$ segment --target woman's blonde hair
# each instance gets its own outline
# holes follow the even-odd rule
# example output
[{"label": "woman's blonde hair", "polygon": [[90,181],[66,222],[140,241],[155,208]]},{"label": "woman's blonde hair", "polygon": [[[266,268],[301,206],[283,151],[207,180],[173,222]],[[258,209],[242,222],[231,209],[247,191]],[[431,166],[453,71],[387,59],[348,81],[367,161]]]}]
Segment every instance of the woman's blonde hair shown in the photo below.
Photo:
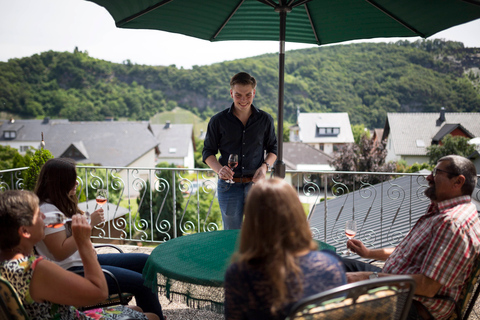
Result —
[{"label": "woman's blonde hair", "polygon": [[[300,252],[307,250],[316,250],[318,246],[312,237],[308,222],[303,207],[295,190],[282,179],[274,178],[256,183],[249,192],[246,200],[244,212],[245,217],[242,228],[239,252],[234,258],[242,265],[259,269],[265,274],[273,296],[271,309],[272,313],[277,312],[284,304],[297,297],[303,290],[301,283],[302,272],[296,262],[296,255]],[[288,292],[287,283],[287,277],[296,276],[298,286],[293,288],[294,292]]]}]

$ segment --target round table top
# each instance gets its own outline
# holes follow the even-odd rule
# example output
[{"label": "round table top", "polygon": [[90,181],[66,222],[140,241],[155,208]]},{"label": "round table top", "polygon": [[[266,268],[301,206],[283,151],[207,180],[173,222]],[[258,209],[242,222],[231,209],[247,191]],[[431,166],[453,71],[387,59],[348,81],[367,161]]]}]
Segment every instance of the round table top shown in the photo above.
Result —
[{"label": "round table top", "polygon": [[[157,246],[152,252],[146,263],[143,273],[144,278],[153,282],[157,280],[157,273],[161,273],[165,277],[181,281],[199,285],[223,287],[225,272],[230,264],[233,253],[237,251],[239,235],[239,230],[223,230],[218,231],[199,233],[189,235],[176,238]],[[334,247],[319,241],[319,250],[326,249],[335,251]]]}]

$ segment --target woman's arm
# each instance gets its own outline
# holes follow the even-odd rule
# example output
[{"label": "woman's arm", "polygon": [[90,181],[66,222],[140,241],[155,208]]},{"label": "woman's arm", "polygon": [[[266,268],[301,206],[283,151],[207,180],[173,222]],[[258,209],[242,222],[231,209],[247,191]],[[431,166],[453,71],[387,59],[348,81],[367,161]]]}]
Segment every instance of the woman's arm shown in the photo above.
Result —
[{"label": "woman's arm", "polygon": [[32,298],[37,302],[48,301],[55,303],[67,305],[82,306],[96,303],[108,298],[108,289],[106,281],[97,259],[95,251],[90,241],[90,236],[91,228],[85,218],[79,215],[74,215],[72,222],[72,227],[73,235],[71,238],[75,240],[84,266],[84,278],[78,275],[68,271],[49,261],[43,260],[39,261],[35,268],[30,285],[30,293]]},{"label": "woman's arm", "polygon": [[67,237],[66,231],[64,230],[52,234],[46,235],[43,241],[49,251],[57,261],[61,261],[67,258],[77,251],[77,246],[73,237]]}]

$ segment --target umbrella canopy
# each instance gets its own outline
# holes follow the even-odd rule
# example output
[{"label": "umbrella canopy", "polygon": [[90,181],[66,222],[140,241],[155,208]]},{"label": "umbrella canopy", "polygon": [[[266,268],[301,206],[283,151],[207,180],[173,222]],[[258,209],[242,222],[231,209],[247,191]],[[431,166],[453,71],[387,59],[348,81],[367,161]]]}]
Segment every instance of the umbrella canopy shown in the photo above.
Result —
[{"label": "umbrella canopy", "polygon": [[350,40],[383,37],[403,37],[420,36],[425,38],[447,28],[480,18],[480,0],[111,0],[110,0],[89,0],[106,8],[114,19],[118,28],[154,29],[178,33],[210,41],[241,40],[273,40],[280,41],[279,58],[279,88],[277,133],[279,144],[277,162],[275,166],[275,175],[283,177],[285,173],[285,166],[283,162],[283,113],[285,41],[323,45]]}]

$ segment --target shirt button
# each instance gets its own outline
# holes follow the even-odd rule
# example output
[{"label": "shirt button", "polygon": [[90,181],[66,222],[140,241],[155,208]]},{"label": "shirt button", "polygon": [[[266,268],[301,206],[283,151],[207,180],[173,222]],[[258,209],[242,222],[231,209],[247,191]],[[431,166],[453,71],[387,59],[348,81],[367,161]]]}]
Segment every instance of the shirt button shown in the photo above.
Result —
[{"label": "shirt button", "polygon": [[244,167],[241,168],[244,169]]}]

